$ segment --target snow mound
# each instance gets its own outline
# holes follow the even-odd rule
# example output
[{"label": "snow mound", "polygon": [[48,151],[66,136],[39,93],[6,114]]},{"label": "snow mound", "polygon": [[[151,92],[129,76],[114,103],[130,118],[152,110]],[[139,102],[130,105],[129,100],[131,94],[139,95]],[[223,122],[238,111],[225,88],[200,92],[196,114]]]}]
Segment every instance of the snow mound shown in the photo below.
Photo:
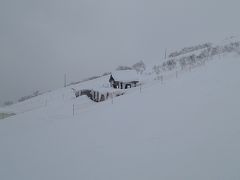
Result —
[{"label": "snow mound", "polygon": [[120,71],[116,71],[112,73],[112,75],[116,82],[117,81],[127,82],[134,81],[140,81],[140,77],[135,70],[122,70]]}]

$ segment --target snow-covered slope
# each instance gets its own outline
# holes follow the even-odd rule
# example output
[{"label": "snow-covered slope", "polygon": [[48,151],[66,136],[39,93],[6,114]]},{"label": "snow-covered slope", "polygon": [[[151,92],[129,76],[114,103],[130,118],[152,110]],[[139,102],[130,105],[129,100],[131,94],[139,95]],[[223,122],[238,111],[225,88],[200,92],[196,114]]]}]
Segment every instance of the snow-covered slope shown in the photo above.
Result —
[{"label": "snow-covered slope", "polygon": [[[73,89],[78,90],[88,89],[97,91],[102,92],[116,93],[120,91],[121,92],[121,90],[118,90],[111,88],[109,83],[109,79],[110,75],[105,75],[107,76],[102,76],[98,78],[91,80],[79,83],[79,84],[69,86],[65,88],[63,88],[48,92],[18,103],[12,105],[7,108],[2,108],[4,112],[4,109],[9,109],[13,112],[17,114],[25,113],[31,111],[51,105],[52,106],[58,105],[61,104],[65,104],[69,102],[73,102],[74,98],[75,100],[75,95]],[[135,75],[132,70],[132,72],[126,71],[120,71],[118,72],[114,72],[114,75],[122,75],[123,79],[121,80],[127,80],[127,76],[130,80],[135,80],[137,76],[135,71]],[[81,101],[78,100],[78,104],[80,103],[81,105]],[[138,80],[142,80],[139,77]],[[124,92],[126,90],[122,90]]]},{"label": "snow-covered slope", "polygon": [[[61,89],[46,95],[51,103],[43,101],[42,105],[27,112],[0,121],[0,179],[7,180],[17,179],[22,180],[64,180],[68,179],[75,180],[97,179],[102,180],[143,179],[188,180],[239,179],[240,155],[240,115],[239,111],[240,103],[240,70],[240,57],[225,56],[220,59],[215,58],[206,65],[193,69],[189,72],[184,71],[162,81],[154,81],[142,87],[141,92],[138,88],[132,90],[124,96],[117,97],[112,101],[107,101],[100,103],[94,103],[85,97],[73,98],[71,93],[67,94],[66,89]],[[62,99],[51,102],[50,98]],[[75,104],[75,112],[73,117],[73,104]]]},{"label": "snow-covered slope", "polygon": [[[134,70],[117,71],[112,73],[115,78],[121,77],[120,81],[127,81],[140,80],[141,85],[148,85],[154,84],[153,80],[165,80],[177,76],[185,71],[204,64],[212,59],[216,58],[220,58],[230,54],[240,55],[240,37],[231,37],[219,42],[202,44],[190,47],[183,48],[182,50],[171,53],[169,56],[172,54],[176,54],[175,56],[165,59],[162,63],[157,62],[153,64],[149,64],[145,65],[142,60],[131,67],[127,67]],[[6,109],[5,107],[2,112],[8,111],[10,110],[16,114],[24,113],[38,109],[44,107],[48,105],[65,104],[70,101],[71,102],[74,98],[74,93],[72,89],[79,90],[87,89],[97,91],[104,94],[108,93],[112,93],[119,94],[126,93],[126,91],[120,92],[116,91],[110,87],[108,81],[110,76],[109,73],[105,73],[105,75],[101,76],[97,76],[94,79],[90,78],[86,81],[80,81],[80,83],[56,90],[47,92],[19,103],[14,104],[10,106]],[[133,90],[127,90],[128,93],[137,89],[136,88]],[[126,66],[122,66],[123,70]],[[135,69],[138,73],[136,75]]]}]

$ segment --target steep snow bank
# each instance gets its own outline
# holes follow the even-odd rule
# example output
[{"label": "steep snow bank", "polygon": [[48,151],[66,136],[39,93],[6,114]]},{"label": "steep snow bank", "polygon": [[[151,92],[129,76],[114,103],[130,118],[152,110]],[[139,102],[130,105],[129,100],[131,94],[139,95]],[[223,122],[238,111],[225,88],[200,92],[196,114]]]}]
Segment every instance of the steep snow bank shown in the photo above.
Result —
[{"label": "steep snow bank", "polygon": [[[160,179],[171,180],[175,179],[190,180],[239,179],[240,153],[240,116],[239,112],[240,102],[240,70],[240,59],[226,57],[222,60],[215,59],[206,66],[194,69],[189,73],[185,73],[162,84],[158,83],[152,86],[142,87],[142,91],[136,91],[114,99],[113,103],[109,101],[93,105],[86,99],[74,99],[52,106],[48,106],[4,120],[0,122],[0,179],[44,180],[87,179],[109,180],[136,179]],[[72,115],[72,105],[83,101],[87,104],[85,109],[77,108],[75,116]]]}]

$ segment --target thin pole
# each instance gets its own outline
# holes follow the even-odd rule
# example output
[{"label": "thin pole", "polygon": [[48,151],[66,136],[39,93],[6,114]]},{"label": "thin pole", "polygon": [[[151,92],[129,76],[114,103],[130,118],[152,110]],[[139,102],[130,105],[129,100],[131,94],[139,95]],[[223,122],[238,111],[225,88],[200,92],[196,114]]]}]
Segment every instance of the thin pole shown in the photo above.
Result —
[{"label": "thin pole", "polygon": [[66,72],[64,75],[64,86],[65,88],[67,83],[66,82]]},{"label": "thin pole", "polygon": [[167,49],[165,49],[165,60],[167,57]]},{"label": "thin pole", "polygon": [[75,114],[75,105],[73,103],[73,117]]}]

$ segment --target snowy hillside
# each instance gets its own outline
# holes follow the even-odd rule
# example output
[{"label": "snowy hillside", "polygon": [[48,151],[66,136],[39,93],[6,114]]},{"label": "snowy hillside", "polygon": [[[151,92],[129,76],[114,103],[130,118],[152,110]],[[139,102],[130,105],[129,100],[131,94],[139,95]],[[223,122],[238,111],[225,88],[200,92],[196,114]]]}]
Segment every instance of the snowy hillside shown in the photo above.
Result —
[{"label": "snowy hillside", "polygon": [[[111,72],[114,74],[119,74],[123,81],[128,80],[140,80],[140,84],[143,85],[148,86],[155,83],[154,80],[164,81],[175,77],[179,74],[184,73],[187,71],[191,71],[192,68],[198,67],[207,63],[213,59],[220,58],[230,54],[240,56],[240,37],[231,37],[216,43],[206,43],[184,48],[178,51],[171,52],[168,59],[167,57],[162,63],[146,64],[142,61],[135,64],[131,67],[125,66],[119,66],[117,69],[122,71]],[[102,93],[125,94],[127,91],[117,91],[111,88],[110,87],[108,82],[110,73],[105,73],[101,76],[96,76],[83,81],[79,81],[77,84],[73,83],[66,88],[59,89],[54,91],[50,91],[46,93],[40,93],[35,97],[30,98],[18,103],[11,105],[4,111],[4,108],[0,109],[0,113],[4,113],[10,111],[16,114],[27,112],[40,108],[45,107],[50,104],[63,104],[74,99],[74,94],[73,90],[80,90],[87,89],[97,91]],[[139,74],[137,76],[132,73],[128,73],[129,69],[131,71],[135,71]]]},{"label": "snowy hillside", "polygon": [[0,121],[0,179],[5,180],[21,179],[26,180],[67,180],[91,179],[106,180],[158,179],[173,180],[179,179],[186,180],[240,179],[240,164],[240,115],[239,111],[240,103],[240,70],[240,57],[234,53],[224,54],[220,56],[214,56],[208,57],[205,63],[187,65],[182,68],[178,65],[171,69],[164,69],[152,66],[147,68],[141,74],[142,86],[126,90],[124,95],[99,103],[95,103],[85,96],[75,97],[71,88],[80,89],[103,89],[112,92],[108,84],[109,75],[97,79],[47,93],[10,107],[17,115]]}]

